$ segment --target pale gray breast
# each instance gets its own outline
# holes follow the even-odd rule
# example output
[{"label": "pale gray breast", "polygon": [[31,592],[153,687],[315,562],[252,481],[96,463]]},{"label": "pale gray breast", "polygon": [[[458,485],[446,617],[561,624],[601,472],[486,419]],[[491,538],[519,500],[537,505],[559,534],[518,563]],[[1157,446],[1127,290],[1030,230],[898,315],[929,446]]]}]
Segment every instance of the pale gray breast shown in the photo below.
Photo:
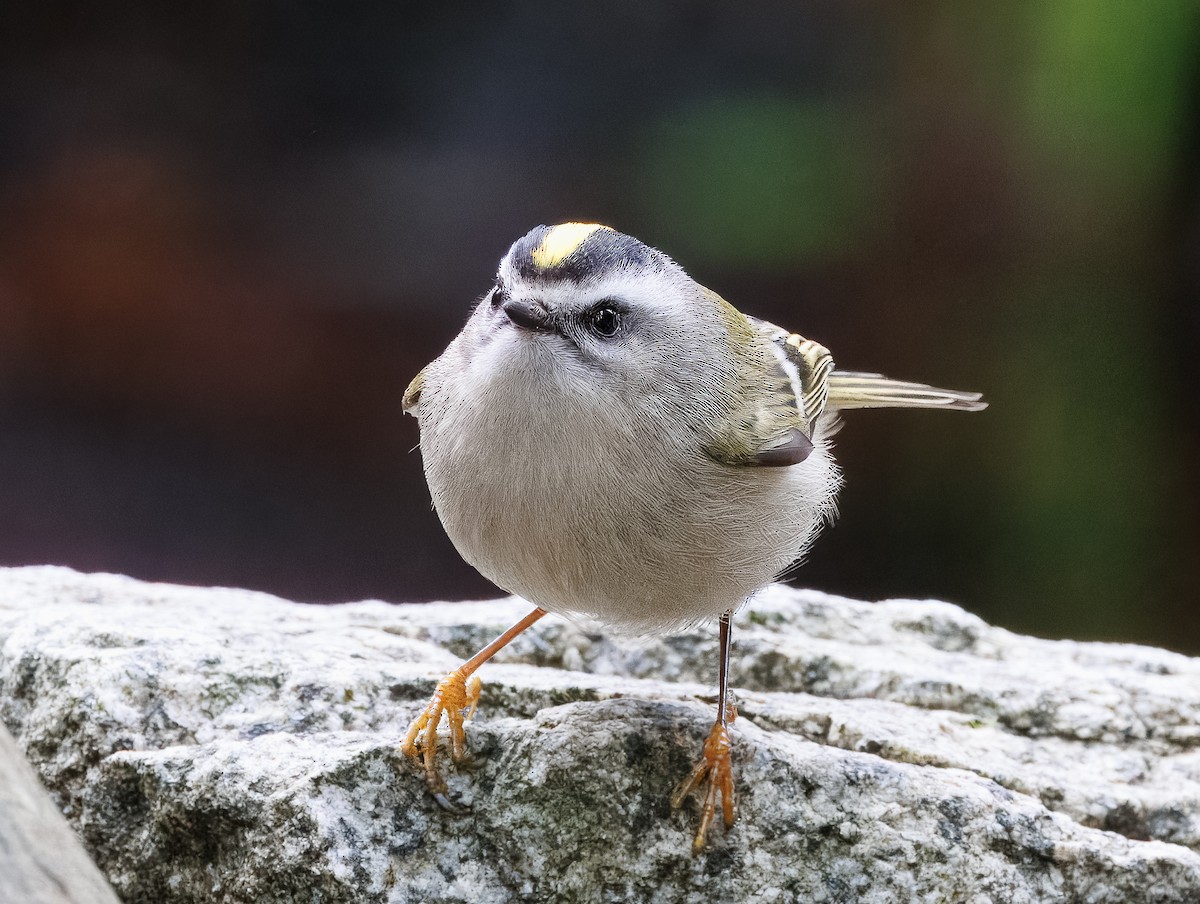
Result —
[{"label": "pale gray breast", "polygon": [[422,452],[435,505],[449,536],[465,559],[500,586],[552,611],[583,613],[640,631],[690,622],[726,610],[769,581],[798,556],[827,513],[837,477],[823,445],[805,463],[788,468],[736,468],[714,462],[684,441],[686,434],[590,401],[573,406],[571,394],[559,395],[512,376],[453,380],[421,404]]}]

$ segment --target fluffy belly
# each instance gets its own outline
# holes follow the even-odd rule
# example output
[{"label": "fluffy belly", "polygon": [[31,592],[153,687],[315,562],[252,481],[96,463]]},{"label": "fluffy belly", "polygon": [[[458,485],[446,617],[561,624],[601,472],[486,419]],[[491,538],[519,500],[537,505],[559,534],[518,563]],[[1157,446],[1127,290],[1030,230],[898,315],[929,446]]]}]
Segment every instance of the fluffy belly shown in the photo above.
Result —
[{"label": "fluffy belly", "polygon": [[698,457],[690,467],[662,462],[639,462],[636,457],[590,454],[577,446],[571,455],[508,455],[503,463],[472,461],[472,456],[438,456],[439,465],[426,470],[435,505],[450,538],[464,558],[497,585],[551,611],[584,614],[630,630],[651,630],[682,625],[727,611],[773,579],[802,553],[830,507],[835,480],[826,450],[819,447],[805,463],[787,468],[733,468]]}]

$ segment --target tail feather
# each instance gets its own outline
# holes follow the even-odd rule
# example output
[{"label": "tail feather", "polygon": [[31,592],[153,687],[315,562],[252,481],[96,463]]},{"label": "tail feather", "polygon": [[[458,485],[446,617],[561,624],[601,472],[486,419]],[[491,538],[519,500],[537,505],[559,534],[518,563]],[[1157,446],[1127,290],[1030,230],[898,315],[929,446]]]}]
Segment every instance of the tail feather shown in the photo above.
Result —
[{"label": "tail feather", "polygon": [[925,384],[894,380],[875,373],[835,371],[829,375],[828,406],[837,409],[875,408],[933,408],[968,411],[978,411],[987,407],[980,393],[966,392],[936,388]]}]

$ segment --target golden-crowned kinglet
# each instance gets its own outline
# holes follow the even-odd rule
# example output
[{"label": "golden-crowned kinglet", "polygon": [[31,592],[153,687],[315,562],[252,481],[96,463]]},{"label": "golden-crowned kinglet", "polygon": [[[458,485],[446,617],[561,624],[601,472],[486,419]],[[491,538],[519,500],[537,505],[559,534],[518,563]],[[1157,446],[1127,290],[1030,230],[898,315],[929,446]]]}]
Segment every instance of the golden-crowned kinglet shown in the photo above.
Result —
[{"label": "golden-crowned kinglet", "polygon": [[825,347],[740,311],[694,280],[666,255],[629,236],[595,223],[536,227],[513,245],[501,262],[494,284],[447,349],[412,381],[404,396],[404,410],[418,417],[426,478],[440,519],[460,554],[492,582],[536,605],[532,613],[445,678],[404,739],[403,753],[423,757],[426,778],[439,803],[450,806],[435,759],[440,718],[447,714],[453,758],[464,756],[463,721],[478,699],[477,667],[546,612],[584,615],[637,633],[665,631],[716,616],[721,626],[718,717],[696,768],[675,791],[675,806],[696,786],[707,785],[695,847],[701,849],[719,797],[727,828],[734,822],[727,675],[730,612],[796,562],[832,514],[840,477],[829,451],[841,409],[903,407],[980,410],[980,395],[891,380],[877,374],[837,371]]}]

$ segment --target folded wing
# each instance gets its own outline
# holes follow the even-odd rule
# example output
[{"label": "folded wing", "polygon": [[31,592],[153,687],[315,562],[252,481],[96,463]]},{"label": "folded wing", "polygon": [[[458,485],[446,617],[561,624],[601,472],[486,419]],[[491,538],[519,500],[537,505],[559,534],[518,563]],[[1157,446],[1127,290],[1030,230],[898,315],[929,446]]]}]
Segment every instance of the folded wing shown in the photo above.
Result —
[{"label": "folded wing", "polygon": [[867,408],[926,408],[971,411],[977,411],[988,407],[979,393],[942,389],[920,383],[895,380],[876,373],[844,371],[831,371],[828,381],[828,406],[840,410]]}]

